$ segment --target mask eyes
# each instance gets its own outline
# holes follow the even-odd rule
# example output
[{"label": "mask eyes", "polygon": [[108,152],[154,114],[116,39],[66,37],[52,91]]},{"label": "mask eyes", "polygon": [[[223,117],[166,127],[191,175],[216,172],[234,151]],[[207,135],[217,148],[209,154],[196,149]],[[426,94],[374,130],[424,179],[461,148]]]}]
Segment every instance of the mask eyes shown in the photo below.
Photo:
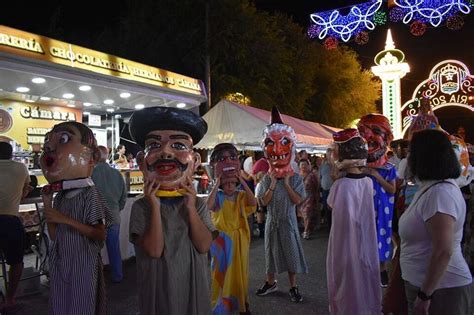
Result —
[{"label": "mask eyes", "polygon": [[264,142],[265,146],[271,145],[274,145],[274,142],[269,138],[267,138],[267,140],[266,138]]},{"label": "mask eyes", "polygon": [[222,162],[226,160],[227,159],[232,160],[230,161],[234,161],[238,159],[238,156],[234,154],[227,156],[218,156],[216,160],[219,162]]},{"label": "mask eyes", "polygon": [[151,143],[147,145],[146,144],[145,152],[149,152],[149,151],[161,148],[161,144],[157,142],[152,142],[154,143]]},{"label": "mask eyes", "polygon": [[187,146],[184,144],[180,142],[175,142],[170,145],[171,147],[172,148],[177,150],[182,151],[188,150],[188,146]]},{"label": "mask eyes", "polygon": [[65,133],[64,133],[60,135],[59,139],[59,143],[64,144],[69,142],[70,138],[69,134]]},{"label": "mask eyes", "polygon": [[290,142],[290,140],[288,138],[284,137],[280,140],[280,143],[285,146],[287,146]]}]

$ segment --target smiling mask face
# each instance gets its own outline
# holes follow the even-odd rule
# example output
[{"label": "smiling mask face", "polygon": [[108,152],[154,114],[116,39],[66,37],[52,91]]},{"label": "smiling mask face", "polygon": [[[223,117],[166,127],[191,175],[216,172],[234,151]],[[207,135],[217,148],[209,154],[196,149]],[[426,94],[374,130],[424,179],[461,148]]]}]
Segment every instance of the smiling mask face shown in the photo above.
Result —
[{"label": "smiling mask face", "polygon": [[211,158],[211,162],[214,169],[214,176],[220,178],[221,185],[232,183],[237,184],[239,181],[238,177],[240,172],[240,163],[237,150],[231,145],[226,146],[219,150],[219,144],[212,154]]},{"label": "smiling mask face", "polygon": [[191,137],[184,132],[172,130],[156,130],[147,134],[145,141],[145,148],[143,157],[138,160],[140,169],[146,179],[155,179],[160,185],[160,189],[167,190],[177,190],[186,179],[192,176],[194,172],[200,163],[200,155],[192,150],[193,144]]},{"label": "smiling mask face", "polygon": [[90,177],[95,161],[94,156],[95,140],[91,131],[86,126],[79,123],[66,122],[55,126],[52,131],[46,134],[43,148],[43,152],[40,158],[40,165],[44,175],[48,182],[52,183],[64,180],[69,180]]}]

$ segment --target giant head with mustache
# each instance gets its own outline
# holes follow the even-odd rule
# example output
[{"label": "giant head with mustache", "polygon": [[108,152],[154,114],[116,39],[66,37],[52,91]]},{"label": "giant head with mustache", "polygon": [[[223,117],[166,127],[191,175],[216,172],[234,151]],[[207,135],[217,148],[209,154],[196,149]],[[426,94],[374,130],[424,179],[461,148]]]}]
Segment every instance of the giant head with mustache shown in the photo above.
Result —
[{"label": "giant head with mustache", "polygon": [[385,116],[378,114],[369,114],[362,117],[358,123],[357,127],[362,137],[367,141],[368,147],[368,159],[367,157],[368,166],[373,167],[381,167],[388,162],[386,155],[387,148],[393,139],[391,128],[389,121]]},{"label": "giant head with mustache", "polygon": [[150,179],[155,179],[160,185],[160,190],[165,191],[174,192],[179,196],[179,188],[194,172],[200,164],[201,161],[199,153],[193,151],[193,145],[200,141],[207,131],[207,124],[200,116],[188,110],[168,107],[154,107],[145,109],[135,112],[131,117],[129,123],[129,129],[132,137],[144,150],[143,156],[137,159],[137,163],[145,178]]}]

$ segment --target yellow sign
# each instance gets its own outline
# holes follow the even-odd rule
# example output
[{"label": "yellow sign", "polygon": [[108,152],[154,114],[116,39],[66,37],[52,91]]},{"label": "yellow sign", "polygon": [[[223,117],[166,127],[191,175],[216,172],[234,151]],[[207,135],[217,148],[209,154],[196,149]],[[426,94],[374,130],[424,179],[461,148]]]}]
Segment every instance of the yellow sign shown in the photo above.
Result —
[{"label": "yellow sign", "polygon": [[6,132],[0,132],[0,136],[13,140],[21,145],[22,148],[26,150],[30,144],[44,143],[44,135],[55,125],[64,121],[75,121],[82,122],[82,114],[79,109],[75,109],[62,107],[58,107],[46,105],[33,105],[26,103],[4,100],[0,101],[0,109],[8,113],[12,121],[12,126]]},{"label": "yellow sign", "polygon": [[33,34],[6,27],[0,25],[0,52],[5,52],[63,65],[130,80],[142,82],[158,86],[172,89],[197,95],[205,95],[201,81],[169,71],[149,66],[100,52]]}]

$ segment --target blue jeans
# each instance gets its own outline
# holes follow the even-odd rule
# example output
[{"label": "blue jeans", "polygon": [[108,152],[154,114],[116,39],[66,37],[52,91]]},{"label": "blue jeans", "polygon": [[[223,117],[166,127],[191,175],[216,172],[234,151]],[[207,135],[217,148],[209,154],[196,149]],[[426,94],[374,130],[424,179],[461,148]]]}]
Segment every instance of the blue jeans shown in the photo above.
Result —
[{"label": "blue jeans", "polygon": [[114,224],[109,227],[107,231],[106,245],[111,269],[111,278],[113,282],[118,282],[123,279],[122,264],[122,260],[120,250],[119,236],[120,228],[120,224]]}]

